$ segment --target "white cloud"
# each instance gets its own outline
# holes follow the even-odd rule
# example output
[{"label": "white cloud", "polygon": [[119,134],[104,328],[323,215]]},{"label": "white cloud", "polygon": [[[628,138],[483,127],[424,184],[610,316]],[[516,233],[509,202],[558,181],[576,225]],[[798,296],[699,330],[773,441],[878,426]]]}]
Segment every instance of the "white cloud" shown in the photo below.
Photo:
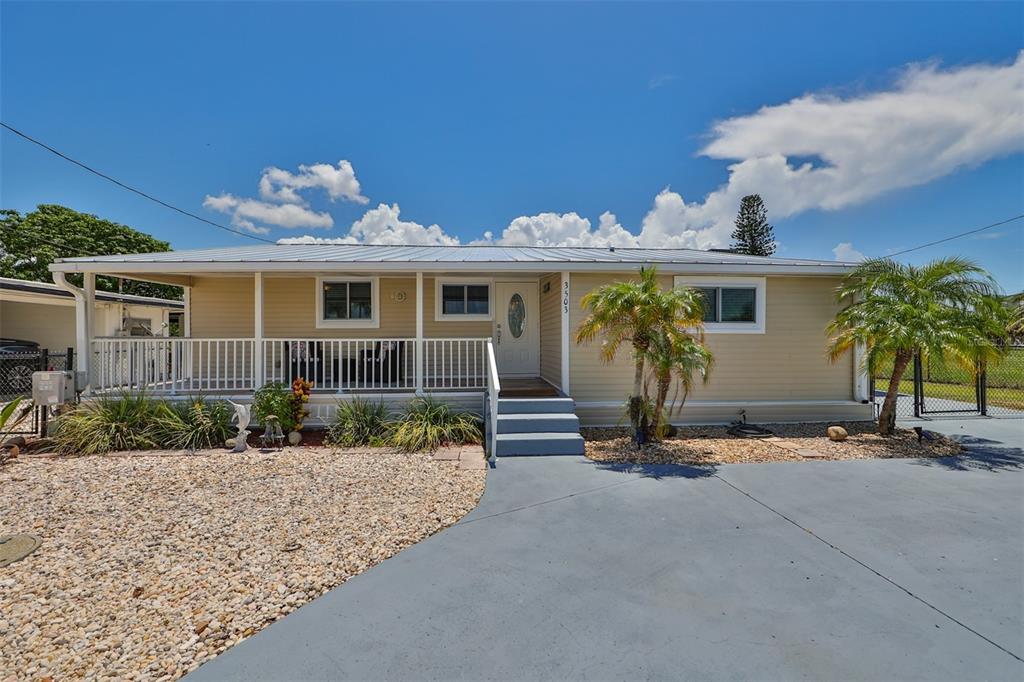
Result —
[{"label": "white cloud", "polygon": [[341,160],[336,167],[326,163],[305,164],[299,165],[297,174],[272,166],[265,169],[259,183],[260,196],[269,201],[302,204],[306,203],[304,198],[297,191],[322,187],[332,201],[340,199],[366,204],[370,200],[361,194],[361,187],[351,163],[346,160]]},{"label": "white cloud", "polygon": [[400,220],[400,208],[398,204],[389,205],[382,203],[376,208],[367,211],[362,218],[354,222],[348,236],[337,238],[317,238],[309,236],[281,239],[277,243],[288,244],[310,244],[315,243],[338,244],[349,244],[358,243],[388,245],[459,245],[458,237],[449,236],[436,224],[427,226],[411,221]]},{"label": "white cloud", "polygon": [[336,167],[323,163],[299,165],[297,174],[274,167],[267,167],[264,171],[259,182],[259,193],[263,200],[238,197],[229,193],[205,196],[203,207],[231,215],[232,225],[256,234],[265,234],[270,231],[268,227],[258,226],[257,222],[285,228],[321,228],[330,229],[334,224],[333,218],[329,213],[310,209],[306,200],[299,191],[320,188],[324,189],[332,202],[339,198],[363,204],[369,200],[360,194],[360,185],[350,162],[341,159]]},{"label": "white cloud", "polygon": [[858,262],[866,260],[866,256],[861,252],[854,248],[852,243],[848,242],[841,242],[832,249],[836,261],[845,262]]},{"label": "white cloud", "polygon": [[1009,65],[982,64],[944,70],[933,64],[908,66],[891,89],[844,98],[823,94],[809,94],[776,106],[767,106],[754,113],[721,121],[713,127],[712,141],[700,152],[710,158],[734,160],[727,183],[699,201],[687,203],[680,194],[666,190],[657,196],[654,208],[645,218],[640,239],[641,245],[718,246],[727,244],[741,197],[756,192],[764,198],[773,219],[780,219],[811,209],[834,210],[867,201],[891,190],[924,184],[961,168],[1024,150],[1024,51]]},{"label": "white cloud", "polygon": [[[522,216],[515,219],[504,229],[500,237],[494,242],[503,245],[534,246],[569,246],[573,247],[596,246],[617,246],[624,247],[636,245],[637,238],[619,224],[614,214],[606,212],[601,215],[597,229],[592,231],[590,219],[580,217],[576,212],[561,214],[547,212],[532,216]],[[492,236],[487,232],[482,243],[491,242]]]},{"label": "white cloud", "polygon": [[334,219],[327,212],[317,212],[297,204],[274,204],[253,199],[241,198],[227,193],[215,196],[208,195],[203,202],[203,207],[232,215],[231,223],[240,228],[258,234],[267,234],[268,228],[256,225],[256,222],[269,224],[289,228],[332,228]]}]

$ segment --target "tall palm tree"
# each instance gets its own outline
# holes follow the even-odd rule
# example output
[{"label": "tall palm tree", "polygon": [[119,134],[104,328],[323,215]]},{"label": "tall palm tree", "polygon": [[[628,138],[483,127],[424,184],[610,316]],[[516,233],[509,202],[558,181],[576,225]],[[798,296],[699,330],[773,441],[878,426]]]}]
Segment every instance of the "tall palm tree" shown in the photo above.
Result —
[{"label": "tall palm tree", "polygon": [[[660,334],[656,335],[647,353],[647,360],[655,385],[655,401],[649,431],[652,438],[660,440],[662,427],[661,423],[673,377],[677,383],[677,391],[673,401],[680,409],[694,387],[694,376],[699,374],[704,384],[708,382],[713,361],[712,353],[704,344],[703,330],[699,328],[691,335],[680,336]],[[688,289],[691,294],[701,295],[698,290]]]},{"label": "tall palm tree", "polygon": [[926,359],[930,357],[940,361],[949,358],[973,367],[998,353],[999,324],[993,322],[997,288],[990,275],[970,260],[959,258],[942,258],[921,266],[912,266],[885,259],[867,260],[847,275],[837,291],[838,300],[845,305],[827,328],[831,338],[828,349],[830,360],[835,361],[859,344],[864,345],[866,369],[873,374],[892,361],[892,375],[879,417],[879,432],[890,434],[895,427],[895,410],[899,384],[915,353]]},{"label": "tall palm tree", "polygon": [[644,408],[643,384],[645,360],[656,336],[661,335],[674,339],[688,334],[687,330],[702,327],[703,299],[692,290],[683,288],[663,290],[659,285],[656,267],[641,269],[639,281],[623,281],[601,286],[586,294],[581,301],[581,306],[589,311],[589,315],[578,327],[575,338],[577,344],[587,343],[602,335],[601,356],[604,361],[611,362],[623,343],[630,342],[633,350],[634,380],[628,406],[629,418],[638,442],[643,442],[647,428],[643,422]]}]

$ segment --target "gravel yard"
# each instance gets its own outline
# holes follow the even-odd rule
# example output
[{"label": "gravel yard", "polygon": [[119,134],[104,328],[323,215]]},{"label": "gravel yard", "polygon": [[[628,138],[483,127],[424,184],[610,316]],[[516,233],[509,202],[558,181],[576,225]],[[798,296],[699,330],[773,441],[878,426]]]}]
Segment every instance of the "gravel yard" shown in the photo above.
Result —
[{"label": "gravel yard", "polygon": [[80,677],[134,679],[174,679],[342,582],[454,522],[475,507],[484,488],[485,471],[460,469],[458,461],[438,461],[425,454],[401,454],[385,451],[333,452],[324,448],[286,448],[282,453],[138,453],[64,459],[24,456],[0,468],[0,534],[31,533],[42,537],[42,546],[31,556],[0,571],[0,680]]},{"label": "gravel yard", "polygon": [[[932,434],[934,439],[918,443],[916,433],[900,428],[890,437],[879,436],[874,422],[839,423],[850,435],[844,442],[832,442],[825,436],[825,424],[764,424],[782,441],[795,447],[783,447],[766,440],[737,438],[728,434],[725,426],[703,426],[681,427],[677,435],[660,443],[648,444],[639,452],[631,443],[629,430],[625,428],[583,428],[581,432],[586,442],[586,456],[595,461],[646,463],[676,463],[694,465],[708,465],[745,462],[796,461],[808,459],[829,459],[833,460],[908,457],[943,457],[959,454],[960,444],[943,436]],[[820,457],[809,458],[799,453],[797,449],[815,451]]]}]

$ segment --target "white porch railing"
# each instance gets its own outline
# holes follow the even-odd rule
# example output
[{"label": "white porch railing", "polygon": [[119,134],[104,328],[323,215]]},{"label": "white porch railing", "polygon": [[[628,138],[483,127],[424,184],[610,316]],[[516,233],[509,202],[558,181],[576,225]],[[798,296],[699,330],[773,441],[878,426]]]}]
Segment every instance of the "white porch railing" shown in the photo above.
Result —
[{"label": "white porch railing", "polygon": [[190,339],[163,337],[139,338],[103,338],[94,340],[91,385],[93,390],[102,391],[131,389],[159,392],[248,391],[254,387],[255,365],[255,344],[253,339],[243,338]]},{"label": "white porch railing", "polygon": [[[359,339],[265,339],[259,344],[252,338],[195,339],[171,338],[106,338],[94,340],[91,384],[94,391],[145,390],[156,393],[221,392],[247,392],[269,382],[291,383],[297,376],[313,381],[315,390],[342,392],[359,391],[412,392],[421,384],[425,390],[484,390],[487,384],[486,338],[423,339],[421,351],[415,338]],[[416,354],[423,352],[423,378],[418,383],[416,375]]]}]

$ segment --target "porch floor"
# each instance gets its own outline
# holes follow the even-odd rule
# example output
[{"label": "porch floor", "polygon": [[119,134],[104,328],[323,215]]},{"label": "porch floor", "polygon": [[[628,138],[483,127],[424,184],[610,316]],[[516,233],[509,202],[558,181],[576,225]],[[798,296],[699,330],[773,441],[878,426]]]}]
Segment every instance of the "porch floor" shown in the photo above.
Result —
[{"label": "porch floor", "polygon": [[500,379],[501,389],[499,397],[508,398],[551,397],[557,397],[561,394],[555,387],[539,377],[508,377]]}]

